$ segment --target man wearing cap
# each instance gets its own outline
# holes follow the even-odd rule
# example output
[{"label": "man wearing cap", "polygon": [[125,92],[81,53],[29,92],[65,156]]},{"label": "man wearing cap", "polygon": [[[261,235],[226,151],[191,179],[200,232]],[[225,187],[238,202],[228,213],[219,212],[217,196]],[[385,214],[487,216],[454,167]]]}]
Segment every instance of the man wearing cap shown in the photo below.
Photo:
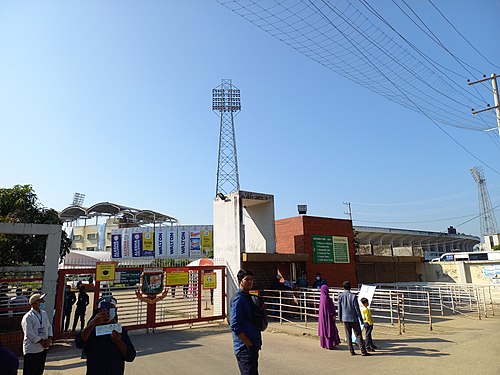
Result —
[{"label": "man wearing cap", "polygon": [[21,323],[24,334],[23,347],[24,360],[23,371],[23,375],[39,375],[43,374],[46,360],[47,350],[52,344],[53,331],[46,312],[40,308],[40,304],[44,303],[44,298],[47,294],[34,293],[29,299],[29,304],[31,308],[23,317]]}]

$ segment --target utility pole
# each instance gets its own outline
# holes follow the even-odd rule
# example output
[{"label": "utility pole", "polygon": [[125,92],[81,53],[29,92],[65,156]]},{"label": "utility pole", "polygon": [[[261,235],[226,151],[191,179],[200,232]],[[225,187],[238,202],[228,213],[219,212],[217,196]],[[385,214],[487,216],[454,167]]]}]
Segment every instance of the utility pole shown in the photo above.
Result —
[{"label": "utility pole", "polygon": [[351,206],[350,202],[343,202],[343,204],[347,206],[347,212],[344,212],[344,214],[348,215],[350,221],[351,220],[352,222],[352,215]]},{"label": "utility pole", "polygon": [[495,107],[490,107],[488,103],[488,108],[483,109],[478,111],[474,111],[474,109],[472,109],[472,114],[477,114],[494,109],[495,109],[498,129],[500,136],[500,102],[497,81],[497,76],[494,72],[489,78],[484,78],[484,79],[473,82],[469,82],[468,85],[472,85],[490,80],[492,81],[492,85],[494,98]]}]

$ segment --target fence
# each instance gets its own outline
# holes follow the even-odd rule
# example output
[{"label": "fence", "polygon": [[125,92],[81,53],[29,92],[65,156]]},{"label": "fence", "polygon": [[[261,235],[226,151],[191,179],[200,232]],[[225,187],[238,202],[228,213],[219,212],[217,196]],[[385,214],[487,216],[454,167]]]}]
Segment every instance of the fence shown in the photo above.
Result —
[{"label": "fence", "polygon": [[[420,284],[378,284],[371,302],[372,316],[377,320],[377,324],[385,324],[398,327],[400,333],[406,332],[406,323],[425,324],[432,330],[434,322],[440,317],[456,314],[460,314],[480,318],[494,315],[494,305],[490,286],[465,284],[448,284],[444,283]],[[281,323],[288,322],[306,328],[316,328],[310,323],[316,323],[318,318],[319,296],[319,289],[302,288],[297,290],[264,290],[262,295],[265,300],[269,317]],[[338,295],[344,290],[340,289],[330,288],[330,294],[336,306],[338,306]],[[353,293],[359,292],[353,289]]]}]

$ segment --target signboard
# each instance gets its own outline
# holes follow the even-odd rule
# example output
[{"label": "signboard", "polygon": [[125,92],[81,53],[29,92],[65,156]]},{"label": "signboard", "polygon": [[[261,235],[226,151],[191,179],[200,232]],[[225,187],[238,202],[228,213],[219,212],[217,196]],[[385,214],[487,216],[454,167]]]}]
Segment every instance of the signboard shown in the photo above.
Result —
[{"label": "signboard", "polygon": [[154,232],[152,228],[148,227],[144,228],[143,227],[142,239],[142,243],[141,256],[146,257],[154,257]]},{"label": "signboard", "polygon": [[349,263],[349,254],[348,241],[348,237],[340,237],[334,236],[333,239],[333,255],[334,263]]},{"label": "signboard", "polygon": [[134,285],[140,283],[140,276],[141,278],[142,271],[138,270],[125,270],[123,271],[117,272],[118,276],[119,283],[122,284]]},{"label": "signboard", "polygon": [[327,236],[313,235],[312,240],[313,262],[316,263],[333,263],[334,259],[333,258],[333,240],[332,236]]},{"label": "signboard", "polygon": [[115,262],[96,262],[96,281],[114,281],[115,277],[115,269],[116,265]]},{"label": "signboard", "polygon": [[203,276],[203,289],[215,289],[216,287],[216,273],[204,273]]},{"label": "signboard", "polygon": [[163,270],[152,270],[144,271],[143,275],[142,286],[142,292],[146,294],[150,294],[154,295],[158,294],[162,292],[164,288],[164,275]]},{"label": "signboard", "polygon": [[316,263],[350,263],[349,252],[349,237],[330,236],[318,235],[313,235],[312,240],[313,262]]},{"label": "signboard", "polygon": [[213,254],[212,249],[213,251],[213,231],[210,229],[203,229],[201,232],[201,239],[202,255],[205,256]]},{"label": "signboard", "polygon": [[167,272],[166,283],[167,286],[171,286],[184,285],[189,283],[189,272],[184,270],[180,270],[182,271],[173,271]]}]

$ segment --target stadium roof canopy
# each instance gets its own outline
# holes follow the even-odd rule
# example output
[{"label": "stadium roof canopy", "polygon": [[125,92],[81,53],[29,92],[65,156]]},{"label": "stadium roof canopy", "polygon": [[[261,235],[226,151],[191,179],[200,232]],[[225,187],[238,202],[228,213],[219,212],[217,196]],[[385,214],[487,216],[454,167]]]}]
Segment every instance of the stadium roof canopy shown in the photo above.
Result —
[{"label": "stadium roof canopy", "polygon": [[79,206],[68,206],[59,213],[60,218],[66,222],[73,221],[80,219],[87,219],[92,217],[109,216],[121,217],[139,223],[167,222],[172,223],[177,223],[177,219],[165,214],[150,210],[143,210],[108,202],[101,202],[86,208]]}]

